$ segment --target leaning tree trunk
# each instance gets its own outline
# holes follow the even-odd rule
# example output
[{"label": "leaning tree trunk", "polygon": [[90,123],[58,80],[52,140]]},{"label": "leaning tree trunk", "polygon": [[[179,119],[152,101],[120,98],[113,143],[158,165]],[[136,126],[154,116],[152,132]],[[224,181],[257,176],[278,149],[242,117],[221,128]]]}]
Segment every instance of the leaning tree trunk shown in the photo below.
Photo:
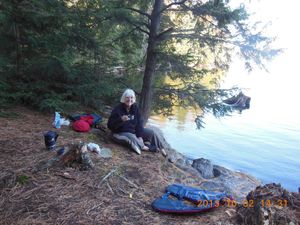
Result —
[{"label": "leaning tree trunk", "polygon": [[151,15],[151,21],[150,28],[146,58],[146,62],[143,80],[142,90],[141,92],[140,103],[141,113],[144,123],[146,123],[150,115],[151,105],[152,86],[153,78],[155,70],[157,54],[155,50],[158,43],[157,38],[160,26],[161,20],[161,12],[163,1],[164,0],[155,0],[154,6]]}]

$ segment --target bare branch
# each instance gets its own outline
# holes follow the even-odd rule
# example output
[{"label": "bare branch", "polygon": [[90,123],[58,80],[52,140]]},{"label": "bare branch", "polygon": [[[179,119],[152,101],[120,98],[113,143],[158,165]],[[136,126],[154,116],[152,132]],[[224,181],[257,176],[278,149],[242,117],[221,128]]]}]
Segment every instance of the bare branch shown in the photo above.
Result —
[{"label": "bare branch", "polygon": [[140,24],[148,28],[149,29],[150,29],[150,25],[148,23],[144,22],[140,22]]},{"label": "bare branch", "polygon": [[[209,23],[213,26],[218,29],[220,29],[218,26],[219,25],[217,25],[208,19],[203,16],[200,16],[201,18]],[[226,28],[222,28],[225,29],[226,32],[229,33],[231,32],[225,27]],[[226,34],[222,29],[221,30],[221,32]]]},{"label": "bare branch", "polygon": [[106,176],[104,176],[98,185],[98,187],[109,177],[117,171],[117,168],[113,168]]},{"label": "bare branch", "polygon": [[118,175],[119,177],[126,181],[134,187],[137,188],[139,188],[136,184],[129,180],[125,177],[120,175]]},{"label": "bare branch", "polygon": [[141,31],[142,32],[148,34],[146,35],[150,35],[151,34],[147,31],[143,29],[139,26],[133,23],[131,23],[136,29]]},{"label": "bare branch", "polygon": [[151,15],[138,9],[127,7],[128,8],[124,8],[132,11],[133,11],[145,16],[149,19],[151,20]]},{"label": "bare branch", "polygon": [[164,36],[168,33],[172,32],[174,29],[175,28],[171,27],[163,31],[159,34],[157,35],[157,39],[162,40],[163,40]]},{"label": "bare branch", "polygon": [[195,29],[193,28],[189,29],[176,29],[174,33],[177,33],[175,34],[180,33],[187,33],[191,32],[195,33]]},{"label": "bare branch", "polygon": [[123,20],[132,25],[136,28],[135,29],[147,34],[148,35],[150,35],[149,31],[145,30],[141,27],[142,26],[147,26],[145,27],[149,29],[146,23],[140,23],[141,25],[140,27],[140,25],[139,25],[132,21],[126,18],[123,19]]},{"label": "bare branch", "polygon": [[113,43],[125,37],[127,37],[136,30],[138,29],[136,27],[134,28],[125,34],[121,35],[118,37],[114,39],[113,39],[112,43]]},{"label": "bare branch", "polygon": [[88,215],[90,211],[91,211],[97,208],[103,204],[105,203],[103,202],[99,204],[98,204],[87,210],[86,214]]},{"label": "bare branch", "polygon": [[110,185],[108,181],[106,183],[108,187],[112,194],[114,194],[113,190]]}]

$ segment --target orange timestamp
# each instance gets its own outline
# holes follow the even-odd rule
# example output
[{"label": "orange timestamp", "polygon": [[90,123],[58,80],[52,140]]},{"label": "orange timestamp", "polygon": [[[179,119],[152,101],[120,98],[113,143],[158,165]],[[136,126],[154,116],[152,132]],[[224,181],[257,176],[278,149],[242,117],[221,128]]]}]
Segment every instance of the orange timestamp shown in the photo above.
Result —
[{"label": "orange timestamp", "polygon": [[256,200],[252,199],[248,200],[247,199],[243,200],[240,204],[236,201],[231,199],[226,199],[221,201],[205,200],[200,200],[197,204],[198,207],[214,207],[216,208],[221,206],[230,207],[236,207],[240,205],[241,205],[245,208],[253,208],[258,204],[262,207],[269,207],[274,206],[283,207],[287,207],[288,205],[288,200],[284,199],[270,200],[271,199],[260,200]]},{"label": "orange timestamp", "polygon": [[275,200],[267,199],[258,200],[250,199],[245,199],[240,203],[242,204],[238,204],[235,200],[227,199],[224,203],[225,206],[232,207],[238,207],[236,206],[241,205],[245,208],[254,208],[257,204],[261,206],[262,207],[270,207],[274,206],[283,207],[287,207],[288,205],[288,200],[284,199],[279,199]]}]

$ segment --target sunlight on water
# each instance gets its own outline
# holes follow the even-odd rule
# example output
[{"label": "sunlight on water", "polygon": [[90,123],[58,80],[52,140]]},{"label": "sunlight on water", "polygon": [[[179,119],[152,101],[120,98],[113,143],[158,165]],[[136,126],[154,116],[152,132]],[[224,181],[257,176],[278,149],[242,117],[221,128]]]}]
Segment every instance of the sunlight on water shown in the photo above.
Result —
[{"label": "sunlight on water", "polygon": [[258,123],[252,120],[248,120],[251,109],[247,113],[245,110],[242,114],[238,114],[228,118],[223,118],[219,120],[210,115],[205,117],[206,125],[205,129],[200,130],[196,130],[196,126],[192,119],[194,113],[188,112],[186,115],[186,119],[185,123],[175,120],[161,122],[156,117],[149,119],[151,124],[159,126],[163,131],[168,142],[178,151],[193,159],[203,157],[211,160],[215,164],[221,165],[231,169],[245,172],[253,175],[259,178],[265,183],[271,182],[282,183],[284,187],[290,190],[296,191],[300,184],[299,180],[300,162],[299,148],[300,144],[300,126],[291,126],[287,123],[273,123],[269,121],[258,120]]},{"label": "sunlight on water", "polygon": [[286,188],[296,192],[300,186],[300,110],[299,103],[300,93],[299,57],[300,47],[293,29],[287,28],[286,23],[293,25],[298,21],[291,17],[293,13],[277,18],[279,14],[279,3],[274,3],[274,13],[269,15],[272,20],[275,16],[277,22],[274,26],[273,34],[278,30],[278,39],[276,45],[285,49],[284,53],[268,65],[269,73],[261,71],[254,71],[248,75],[239,59],[235,60],[227,77],[222,85],[222,88],[230,88],[236,85],[243,88],[243,92],[251,98],[250,109],[244,111],[240,114],[237,113],[230,117],[217,119],[210,115],[206,115],[204,119],[206,124],[204,129],[196,130],[195,117],[195,112],[178,109],[175,117],[171,120],[155,116],[150,119],[150,123],[160,126],[171,146],[192,159],[201,157],[211,159],[213,163],[254,175],[265,183],[272,182],[280,183]]},{"label": "sunlight on water", "polygon": [[[253,175],[260,179],[265,183],[272,182],[280,183],[286,188],[293,191],[297,191],[300,186],[300,123],[299,90],[299,76],[292,73],[285,73],[275,67],[271,69],[269,74],[264,73],[246,74],[236,73],[239,64],[230,74],[223,87],[231,87],[235,85],[245,88],[244,93],[251,97],[250,109],[244,111],[240,114],[237,113],[229,117],[217,119],[210,115],[206,115],[204,119],[206,124],[204,129],[196,130],[196,125],[194,121],[196,113],[192,111],[178,110],[176,116],[171,120],[155,117],[151,118],[150,123],[161,127],[167,139],[173,147],[190,158],[198,158],[203,157],[211,160],[216,164],[224,166],[228,168],[245,172]],[[274,64],[278,63],[285,58],[283,54]],[[296,64],[290,66],[296,67]]]}]

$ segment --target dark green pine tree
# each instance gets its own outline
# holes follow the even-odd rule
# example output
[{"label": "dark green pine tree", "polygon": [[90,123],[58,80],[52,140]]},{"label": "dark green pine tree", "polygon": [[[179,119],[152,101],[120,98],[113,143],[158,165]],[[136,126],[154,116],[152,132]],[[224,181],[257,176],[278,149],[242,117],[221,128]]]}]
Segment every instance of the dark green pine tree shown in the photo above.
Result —
[{"label": "dark green pine tree", "polygon": [[117,3],[105,0],[75,1],[54,0],[50,1],[26,0],[13,1],[3,0],[0,4],[0,69],[1,105],[15,102],[33,106],[43,110],[60,110],[80,104],[92,106],[100,105],[104,102],[109,103],[116,99],[116,93],[123,89],[132,78],[128,77],[121,83],[117,82],[120,78],[111,76],[113,68],[120,65],[136,65],[140,61],[141,55],[140,49],[143,39],[133,31],[131,26],[119,22],[112,16]]},{"label": "dark green pine tree", "polygon": [[[249,26],[248,16],[243,8],[232,10],[226,1],[171,1],[165,2],[161,0],[146,1],[138,0],[127,1],[117,0],[81,0],[77,1],[57,0],[49,1],[27,0],[2,0],[0,4],[0,85],[1,105],[8,102],[16,102],[34,106],[46,110],[62,110],[69,106],[76,106],[78,103],[91,106],[99,105],[103,103],[111,104],[118,99],[120,91],[126,87],[133,87],[138,93],[144,118],[148,118],[151,109],[168,114],[172,105],[198,105],[204,109],[213,109],[218,115],[218,109],[214,103],[222,96],[228,95],[228,90],[219,90],[217,85],[206,86],[202,80],[216,83],[228,68],[233,54],[237,52],[245,59],[246,67],[251,68],[255,64],[264,66],[264,60],[278,52],[269,48],[270,40],[259,32],[253,34]],[[114,70],[122,67],[122,77],[114,76]],[[164,83],[165,77],[171,78],[172,82]],[[153,98],[157,101],[154,107],[150,106]]]},{"label": "dark green pine tree", "polygon": [[[236,9],[231,9],[229,5],[229,1],[204,1],[174,0],[170,1],[166,4],[164,0],[156,0],[149,2],[148,7],[142,8],[138,4],[134,7],[122,7],[131,13],[124,16],[126,21],[147,37],[147,46],[144,73],[140,99],[141,109],[145,122],[150,114],[153,90],[157,100],[165,101],[165,105],[169,107],[177,100],[188,104],[196,103],[204,109],[214,106],[212,103],[221,97],[228,94],[228,90],[210,90],[198,81],[209,75],[214,75],[219,76],[227,70],[231,61],[232,56],[237,53],[244,59],[246,68],[251,69],[255,64],[264,67],[266,61],[279,52],[279,50],[270,49],[271,38],[264,36],[260,31],[256,31],[251,28],[248,15],[243,5]],[[180,79],[182,83],[175,85],[165,85],[156,90],[153,87],[155,75],[163,74],[175,79]],[[176,48],[176,42],[182,42],[189,46],[189,50],[181,54]],[[169,101],[165,100],[167,95],[169,97]],[[190,16],[190,21],[185,18]],[[159,79],[157,75],[155,79]]]}]

